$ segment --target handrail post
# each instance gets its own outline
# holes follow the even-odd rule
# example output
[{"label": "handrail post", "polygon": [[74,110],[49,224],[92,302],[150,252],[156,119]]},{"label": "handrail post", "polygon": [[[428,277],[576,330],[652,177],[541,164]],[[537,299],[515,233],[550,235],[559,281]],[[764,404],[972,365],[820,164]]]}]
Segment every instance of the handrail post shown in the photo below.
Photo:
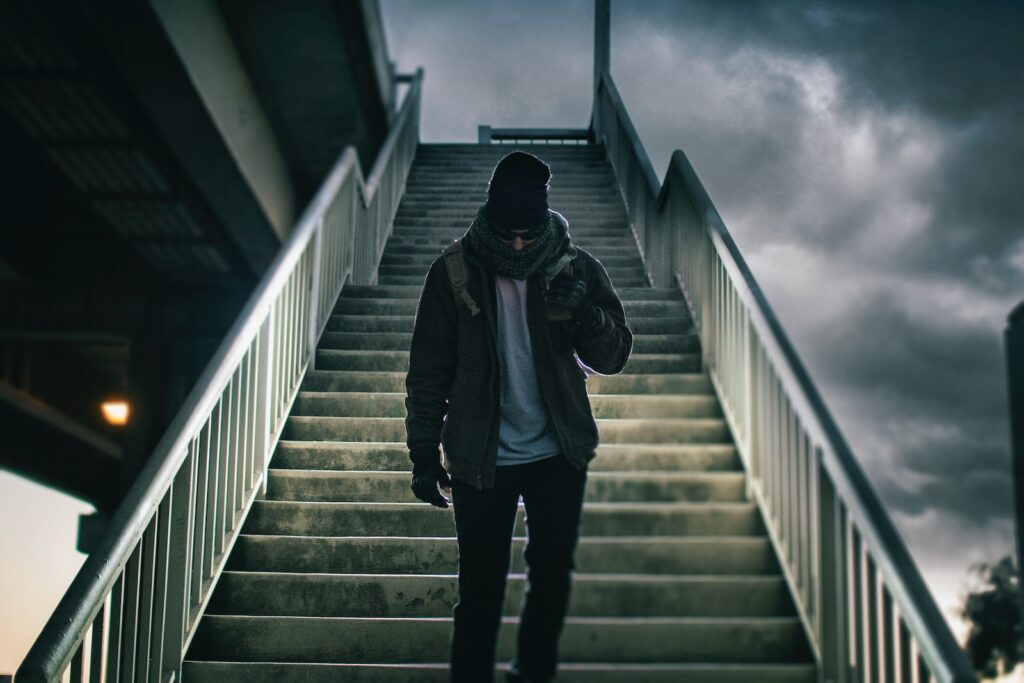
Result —
[{"label": "handrail post", "polygon": [[[1008,316],[1008,323],[1005,333],[1009,395],[1009,411],[1013,457],[1014,494],[1015,498],[1015,520],[1018,575],[1022,574],[1021,568],[1024,564],[1024,301],[1021,301]],[[1021,623],[1024,623],[1024,591],[1018,591]],[[1024,647],[1024,634],[1022,634],[1022,647]]]},{"label": "handrail post", "polygon": [[320,327],[319,322],[320,277],[322,244],[324,220],[323,213],[318,219],[313,239],[314,239],[310,277],[310,286],[308,332],[306,355],[308,359],[308,370],[315,370],[316,349]]},{"label": "handrail post", "polygon": [[598,100],[598,89],[603,73],[610,69],[610,0],[595,0],[594,58],[593,69],[593,98],[591,127],[595,132],[601,130],[600,111]]},{"label": "handrail post", "polygon": [[845,628],[847,624],[846,601],[846,566],[844,533],[845,529],[841,505],[824,464],[821,448],[815,448],[813,454],[816,479],[818,525],[817,554],[814,559],[817,571],[817,635],[821,659],[819,674],[819,683],[846,683],[848,678]]},{"label": "handrail post", "polygon": [[277,306],[271,306],[265,319],[258,332],[257,370],[256,397],[257,402],[255,412],[256,425],[255,444],[255,451],[262,460],[259,466],[262,474],[260,495],[265,496],[267,489],[267,474],[271,457],[270,450],[276,408],[272,403],[274,376],[273,369],[274,337],[273,333]]}]

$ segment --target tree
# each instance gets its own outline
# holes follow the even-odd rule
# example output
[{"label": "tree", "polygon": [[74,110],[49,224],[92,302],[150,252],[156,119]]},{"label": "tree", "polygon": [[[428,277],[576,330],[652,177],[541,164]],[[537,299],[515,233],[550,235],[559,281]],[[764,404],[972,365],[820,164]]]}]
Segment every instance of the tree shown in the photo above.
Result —
[{"label": "tree", "polygon": [[1022,636],[1019,575],[1012,556],[1007,555],[993,564],[983,562],[972,565],[970,571],[982,578],[983,586],[965,596],[961,616],[971,624],[964,647],[976,671],[983,677],[994,677],[1000,674],[1000,667],[1005,674],[1011,672],[1018,663],[1024,660],[1024,648],[1021,644]]}]

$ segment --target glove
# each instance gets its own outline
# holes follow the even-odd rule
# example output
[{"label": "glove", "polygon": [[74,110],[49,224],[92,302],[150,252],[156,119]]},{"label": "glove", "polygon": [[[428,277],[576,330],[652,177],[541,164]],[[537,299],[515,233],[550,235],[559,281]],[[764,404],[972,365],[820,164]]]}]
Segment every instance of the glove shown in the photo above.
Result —
[{"label": "glove", "polygon": [[560,306],[568,310],[574,322],[580,327],[591,328],[597,325],[601,319],[601,312],[595,304],[583,305],[587,290],[586,283],[582,280],[562,272],[550,282],[548,289],[542,292],[543,299],[548,304]]},{"label": "glove", "polygon": [[423,501],[442,508],[449,508],[449,499],[440,494],[438,490],[438,485],[450,495],[452,483],[450,477],[438,460],[417,461],[413,455],[414,461],[411,484],[411,488],[415,496]]}]

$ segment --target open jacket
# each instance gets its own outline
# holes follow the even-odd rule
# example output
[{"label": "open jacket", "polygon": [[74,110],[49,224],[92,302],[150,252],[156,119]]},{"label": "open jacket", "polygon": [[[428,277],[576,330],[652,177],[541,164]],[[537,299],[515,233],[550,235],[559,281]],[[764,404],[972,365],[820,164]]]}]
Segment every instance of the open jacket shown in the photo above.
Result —
[{"label": "open jacket", "polygon": [[[499,366],[496,325],[496,288],[493,274],[484,270],[465,235],[461,240],[467,273],[466,288],[481,309],[475,316],[454,297],[443,255],[438,257],[429,268],[417,308],[406,385],[406,432],[410,457],[439,459],[438,445],[443,446],[449,474],[480,489],[494,486],[500,417]],[[527,279],[527,321],[539,387],[564,455],[580,470],[595,457],[599,438],[586,387],[587,375],[581,365],[606,376],[622,372],[632,350],[633,334],[626,325],[623,307],[602,264],[579,246],[572,264],[573,274],[587,283],[584,305],[596,304],[601,312],[599,324],[586,331],[571,320],[548,320],[541,294],[541,277],[539,269]]]}]

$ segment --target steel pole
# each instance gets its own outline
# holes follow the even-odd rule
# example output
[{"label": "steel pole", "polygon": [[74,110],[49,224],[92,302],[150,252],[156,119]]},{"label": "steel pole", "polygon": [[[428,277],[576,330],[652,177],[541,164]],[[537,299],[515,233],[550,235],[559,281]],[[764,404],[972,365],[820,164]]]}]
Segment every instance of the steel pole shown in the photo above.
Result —
[{"label": "steel pole", "polygon": [[[1024,300],[1009,314],[1005,337],[1008,376],[1010,429],[1012,443],[1017,557],[1017,570],[1019,579],[1023,573],[1022,568],[1024,564]],[[1019,588],[1018,593],[1021,623],[1024,624],[1024,589]],[[1021,647],[1024,647],[1024,635],[1022,635]]]}]

